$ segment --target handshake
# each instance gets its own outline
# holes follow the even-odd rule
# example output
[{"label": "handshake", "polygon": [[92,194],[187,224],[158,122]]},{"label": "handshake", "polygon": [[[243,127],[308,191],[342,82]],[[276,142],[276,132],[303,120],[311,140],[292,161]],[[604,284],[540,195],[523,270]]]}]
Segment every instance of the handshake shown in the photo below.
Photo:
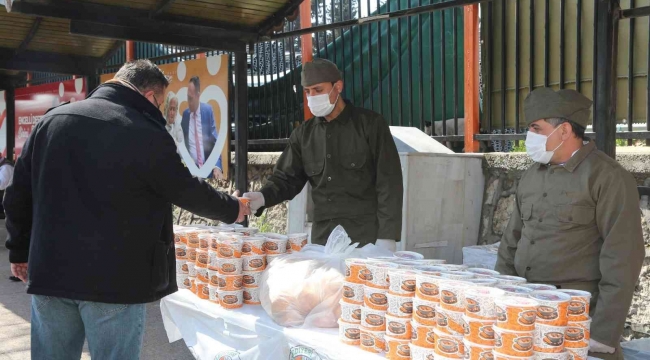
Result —
[{"label": "handshake", "polygon": [[265,202],[263,194],[259,192],[252,192],[244,193],[242,197],[240,197],[240,193],[238,189],[231,195],[239,201],[239,214],[236,222],[241,222],[245,220],[245,217],[253,214],[257,212],[259,208],[263,207],[265,204]]}]

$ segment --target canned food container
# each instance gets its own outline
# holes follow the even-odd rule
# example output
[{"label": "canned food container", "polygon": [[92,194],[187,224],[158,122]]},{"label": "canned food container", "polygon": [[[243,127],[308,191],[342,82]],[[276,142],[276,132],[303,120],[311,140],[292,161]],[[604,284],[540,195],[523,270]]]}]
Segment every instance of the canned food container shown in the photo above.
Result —
[{"label": "canned food container", "polygon": [[385,289],[373,288],[366,285],[364,288],[364,306],[377,310],[387,311],[388,307],[388,298],[387,296],[388,290]]},{"label": "canned food container", "polygon": [[272,264],[275,260],[284,256],[288,254],[289,253],[285,253],[283,254],[270,254],[266,255],[267,266]]},{"label": "canned food container", "polygon": [[570,359],[573,360],[587,360],[588,358],[589,347],[585,347],[583,348],[568,348],[566,349],[569,354]]},{"label": "canned food container", "polygon": [[217,254],[219,258],[238,258],[242,257],[243,240],[236,238],[230,238],[226,239],[220,238],[218,241],[218,247]]},{"label": "canned food container", "polygon": [[201,281],[207,283],[211,280],[209,278],[208,269],[206,268],[202,268],[198,267],[200,268],[196,268],[196,278]]},{"label": "canned food container", "polygon": [[252,255],[248,256],[242,256],[243,262],[243,271],[262,271],[266,269],[266,255]]},{"label": "canned food container", "polygon": [[263,272],[261,271],[243,271],[243,284],[244,288],[251,287],[257,287],[261,286],[261,284],[260,279]]},{"label": "canned food container", "polygon": [[198,248],[199,246],[199,230],[197,229],[192,229],[194,230],[190,230],[187,232],[188,240],[187,244],[188,248]]},{"label": "canned food container", "polygon": [[346,268],[345,281],[353,283],[365,284],[367,274],[369,274],[369,270],[367,270],[364,259],[351,258],[345,260]]},{"label": "canned food container", "polygon": [[503,284],[497,284],[495,287],[504,291],[506,296],[513,296],[526,297],[535,290],[529,288],[515,285]]},{"label": "canned food container", "polygon": [[388,301],[388,308],[387,313],[394,316],[398,317],[407,318],[412,318],[413,310],[413,302],[414,298],[409,296],[395,295],[389,293],[386,294]]},{"label": "canned food container", "polygon": [[540,324],[558,326],[568,326],[568,309],[571,296],[565,293],[554,291],[535,291],[528,295],[539,303],[537,310],[537,318],[536,322]]},{"label": "canned food container", "polygon": [[183,230],[179,228],[178,227],[177,229],[175,224],[173,229],[174,235],[174,243],[176,244],[181,243],[181,240],[179,232]]},{"label": "canned food container", "polygon": [[471,279],[475,277],[476,276],[472,273],[463,271],[449,271],[451,272],[442,273],[440,276],[443,278],[453,280],[462,280]]},{"label": "canned food container", "polygon": [[350,323],[360,324],[361,320],[361,311],[362,305],[358,304],[353,304],[340,300],[341,314],[341,320]]},{"label": "canned food container", "polygon": [[361,328],[366,330],[373,331],[386,331],[386,312],[372,309],[365,307],[361,307]]},{"label": "canned food container", "polygon": [[188,234],[190,230],[189,228],[186,228],[181,230],[176,233],[178,236],[180,240],[180,243],[187,245],[189,242],[189,234]]},{"label": "canned food container", "polygon": [[235,309],[243,307],[243,290],[238,290],[236,291],[219,291],[219,296],[222,307],[228,309]]},{"label": "canned food container", "polygon": [[438,302],[440,301],[440,297],[439,282],[443,280],[440,276],[425,274],[416,274],[416,297],[417,297],[423,300]]},{"label": "canned food container", "polygon": [[446,260],[440,259],[424,259],[422,260],[418,260],[417,262],[426,266],[433,266],[444,265],[446,264]]},{"label": "canned food container", "polygon": [[519,285],[522,287],[528,288],[534,291],[547,290],[555,291],[557,288],[553,285],[544,284],[528,283],[527,283]]},{"label": "canned food container", "polygon": [[288,240],[285,236],[285,238],[267,238],[264,244],[264,248],[267,254],[285,254],[287,251],[287,246]]},{"label": "canned food container", "polygon": [[294,234],[289,234],[288,237],[288,244],[287,248],[291,250],[293,252],[297,252],[301,251],[303,247],[307,245],[308,241],[308,234],[304,233],[298,233]]},{"label": "canned food container", "polygon": [[182,260],[176,259],[176,275],[183,274],[187,275],[189,272],[189,271],[186,260]]},{"label": "canned food container", "polygon": [[574,290],[566,290],[562,289],[556,291],[567,294],[572,297],[568,307],[568,317],[569,321],[584,321],[589,320],[590,303],[591,299],[591,293],[586,291]]},{"label": "canned food container", "polygon": [[496,287],[498,280],[490,277],[491,278],[485,277],[480,277],[484,275],[476,275],[476,277],[472,279],[466,279],[462,281],[469,283],[470,283],[476,286]]},{"label": "canned food container", "polygon": [[208,280],[209,285],[215,286],[217,287],[219,286],[219,282],[218,278],[219,272],[216,270],[208,270],[208,272],[209,282]]},{"label": "canned food container", "polygon": [[195,263],[197,268],[206,268],[207,270],[209,259],[209,255],[207,250],[198,249],[196,252],[196,261]]},{"label": "canned food container", "polygon": [[508,285],[519,285],[527,283],[527,280],[524,278],[515,276],[503,275],[497,275],[493,277],[499,280],[499,284]]},{"label": "canned food container", "polygon": [[567,329],[566,327],[555,326],[540,324],[536,324],[536,327],[534,337],[534,351],[541,353],[559,353],[564,351],[565,343],[565,333]]},{"label": "canned food container", "polygon": [[187,257],[189,261],[196,262],[197,258],[197,248],[193,248],[187,247]]},{"label": "canned food container", "polygon": [[209,299],[209,290],[207,282],[202,281],[197,278],[195,281],[196,285],[196,293],[199,298],[204,299]]},{"label": "canned food container", "polygon": [[441,266],[437,265],[419,265],[414,268],[419,271],[423,274],[433,275],[437,275],[438,276],[443,273],[449,272],[449,270]]},{"label": "canned food container", "polygon": [[439,305],[436,309],[436,315],[437,329],[445,333],[453,335],[458,335],[462,336],[465,332],[465,323],[463,319],[465,313],[461,312],[457,312],[444,309],[443,310]]},{"label": "canned food container", "polygon": [[416,252],[408,251],[398,251],[394,253],[394,256],[401,259],[412,260],[423,260],[425,256],[421,254]]},{"label": "canned food container", "polygon": [[251,228],[243,227],[242,228],[238,228],[234,229],[234,232],[240,234],[244,236],[253,236],[259,232],[259,229],[255,228]]},{"label": "canned food container", "polygon": [[212,237],[210,238],[209,245],[209,250],[214,251],[216,252],[218,249],[218,234],[216,234],[212,233]]},{"label": "canned food container", "polygon": [[497,271],[483,268],[469,268],[464,271],[480,275],[488,276],[492,277],[500,275],[501,274]]},{"label": "canned food container", "polygon": [[195,277],[197,276],[197,272],[195,264],[195,262],[187,261],[188,272],[188,276],[191,277]]},{"label": "canned food container", "polygon": [[464,321],[466,326],[465,329],[465,340],[477,345],[494,347],[495,343],[495,339],[493,326],[495,325],[495,321],[491,320],[481,320],[472,318],[465,316]]},{"label": "canned food container", "polygon": [[418,346],[413,343],[409,345],[410,347],[411,360],[430,360],[436,358],[437,360],[435,353],[435,349],[433,348],[426,348],[419,346]]},{"label": "canned food container", "polygon": [[385,331],[373,331],[367,330],[362,327],[360,330],[361,334],[361,341],[360,346],[362,350],[368,351],[374,353],[382,353],[386,351],[385,335]]},{"label": "canned food container", "polygon": [[500,353],[495,350],[493,350],[493,360],[533,360],[534,358],[533,356],[527,357],[512,356],[510,355]]},{"label": "canned food container", "polygon": [[349,323],[342,320],[338,320],[339,328],[339,340],[346,344],[356,346],[360,345],[361,334],[360,325],[357,323]]},{"label": "canned food container", "polygon": [[242,255],[261,255],[265,254],[264,245],[266,240],[262,237],[257,236],[255,237],[241,237],[242,243],[242,250],[241,248]]},{"label": "canned food container", "polygon": [[180,243],[175,245],[175,256],[177,260],[184,260],[188,259],[187,245]]},{"label": "canned food container", "polygon": [[355,304],[364,304],[364,285],[362,284],[355,283],[344,281],[343,286],[342,297],[342,301]]},{"label": "canned food container", "polygon": [[435,335],[434,331],[436,326],[429,326],[420,324],[414,321],[411,322],[412,327],[411,340],[412,343],[418,346],[432,349],[435,348]]},{"label": "canned food container", "polygon": [[399,268],[397,264],[385,262],[369,262],[366,264],[368,271],[369,269],[370,275],[366,274],[366,285],[377,288],[388,289],[389,287],[389,277],[388,270],[393,269]]},{"label": "canned food container", "polygon": [[562,351],[564,352],[554,353],[545,353],[535,352],[534,357],[533,355],[533,360],[570,360],[570,356],[568,352],[566,351]]},{"label": "canned food container", "polygon": [[444,264],[435,264],[442,267],[443,267],[449,271],[464,271],[470,267],[464,265],[448,264],[442,263]]},{"label": "canned food container", "polygon": [[416,280],[415,278],[417,273],[413,271],[401,269],[392,269],[388,272],[390,281],[389,290],[391,294],[400,295],[411,296],[415,296],[416,284]]},{"label": "canned food container", "polygon": [[392,337],[387,334],[384,338],[386,345],[386,359],[391,360],[410,360],[411,358],[410,353],[409,340],[400,339]]},{"label": "canned food container", "polygon": [[396,339],[410,340],[412,336],[411,318],[406,318],[398,317],[387,314],[385,315],[386,322],[386,334]]},{"label": "canned food container", "polygon": [[434,331],[436,344],[435,349],[435,353],[440,356],[450,359],[463,359],[465,354],[465,348],[463,340],[463,336],[455,335],[451,335],[443,332],[436,329]]},{"label": "canned food container", "polygon": [[258,288],[245,288],[243,291],[243,302],[244,304],[253,305],[259,305],[261,304],[260,297],[260,289]]},{"label": "canned food container", "polygon": [[221,291],[235,291],[243,289],[243,275],[231,275],[217,274],[218,282],[218,286]]},{"label": "canned food container", "polygon": [[187,276],[190,282],[190,287],[189,289],[192,293],[196,294],[197,287],[196,286],[196,277]]},{"label": "canned food container", "polygon": [[469,286],[468,283],[459,281],[443,281],[439,283],[440,299],[440,305],[443,309],[451,311],[461,312],[465,312],[464,297],[464,293],[465,289]]},{"label": "canned food container", "polygon": [[509,296],[504,296],[495,299],[497,319],[497,327],[507,330],[516,331],[530,332],[534,331],[537,314],[537,308],[540,304],[536,301],[528,298]]},{"label": "canned food container", "polygon": [[219,259],[217,251],[210,249],[208,252],[208,269],[213,270],[218,270],[218,259]]},{"label": "canned food container", "polygon": [[502,354],[521,357],[532,357],[534,354],[534,331],[515,331],[505,330],[498,327],[494,327],[495,339],[495,351]]},{"label": "canned food container", "polygon": [[422,325],[433,326],[437,325],[436,318],[436,308],[438,305],[438,303],[430,301],[417,298],[413,298],[413,319],[417,322]]},{"label": "canned food container", "polygon": [[482,320],[496,320],[495,298],[503,296],[506,292],[496,288],[477,286],[475,287],[467,288],[464,293],[465,299],[465,313],[467,317]]},{"label": "canned food container", "polygon": [[203,233],[199,234],[199,249],[207,250],[209,249],[210,239],[212,238],[212,234],[208,232],[209,233]]},{"label": "canned food container", "polygon": [[176,275],[176,279],[177,287],[180,289],[189,289],[190,287],[190,283],[189,278],[187,274],[178,274]]},{"label": "canned food container", "polygon": [[464,339],[465,355],[465,359],[472,360],[487,360],[493,358],[492,351],[494,347],[492,346],[487,346],[473,343]]},{"label": "canned food container", "polygon": [[218,270],[220,274],[230,275],[234,275],[241,274],[243,270],[243,258],[233,259],[218,259]]},{"label": "canned food container", "polygon": [[219,298],[219,294],[218,296],[219,290],[218,292],[218,287],[208,284],[209,294],[209,301],[215,303],[215,304],[219,304],[220,303]]},{"label": "canned food container", "polygon": [[589,346],[590,334],[590,328],[592,320],[590,318],[589,320],[577,322],[569,322],[565,334],[565,348],[581,348]]}]

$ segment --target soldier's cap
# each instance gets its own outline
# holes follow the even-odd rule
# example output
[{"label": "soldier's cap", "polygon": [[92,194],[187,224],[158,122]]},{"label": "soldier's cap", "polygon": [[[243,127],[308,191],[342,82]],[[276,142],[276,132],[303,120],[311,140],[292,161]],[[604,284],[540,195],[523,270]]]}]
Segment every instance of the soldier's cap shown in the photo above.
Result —
[{"label": "soldier's cap", "polygon": [[342,79],[341,73],[335,64],[325,59],[318,58],[303,65],[301,75],[301,85],[304,87],[312,86],[320,83],[331,82],[336,82]]},{"label": "soldier's cap", "polygon": [[536,89],[529,94],[524,101],[524,114],[527,126],[536,121],[541,119],[556,118],[561,118],[572,121],[584,127],[588,125],[592,101],[580,93],[574,90],[566,89],[555,91],[550,88],[545,87]]}]

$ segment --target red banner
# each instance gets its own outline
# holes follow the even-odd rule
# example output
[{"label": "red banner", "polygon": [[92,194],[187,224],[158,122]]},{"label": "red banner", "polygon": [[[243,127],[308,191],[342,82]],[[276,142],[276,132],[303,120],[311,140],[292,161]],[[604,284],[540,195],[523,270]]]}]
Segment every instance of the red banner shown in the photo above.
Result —
[{"label": "red banner", "polygon": [[23,88],[15,89],[15,159],[21,154],[23,146],[33,129],[41,119],[47,110],[68,101],[72,102],[85,99],[86,95],[86,85],[83,78],[80,78],[71,80]]}]

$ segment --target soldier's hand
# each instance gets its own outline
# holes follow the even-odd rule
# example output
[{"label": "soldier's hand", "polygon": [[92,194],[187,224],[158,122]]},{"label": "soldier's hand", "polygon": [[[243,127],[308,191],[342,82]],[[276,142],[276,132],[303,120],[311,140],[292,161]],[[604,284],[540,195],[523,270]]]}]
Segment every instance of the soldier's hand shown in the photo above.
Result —
[{"label": "soldier's hand", "polygon": [[250,201],[250,206],[251,210],[254,214],[257,210],[265,205],[265,200],[263,194],[260,192],[248,192],[243,195],[243,197],[249,199]]}]

